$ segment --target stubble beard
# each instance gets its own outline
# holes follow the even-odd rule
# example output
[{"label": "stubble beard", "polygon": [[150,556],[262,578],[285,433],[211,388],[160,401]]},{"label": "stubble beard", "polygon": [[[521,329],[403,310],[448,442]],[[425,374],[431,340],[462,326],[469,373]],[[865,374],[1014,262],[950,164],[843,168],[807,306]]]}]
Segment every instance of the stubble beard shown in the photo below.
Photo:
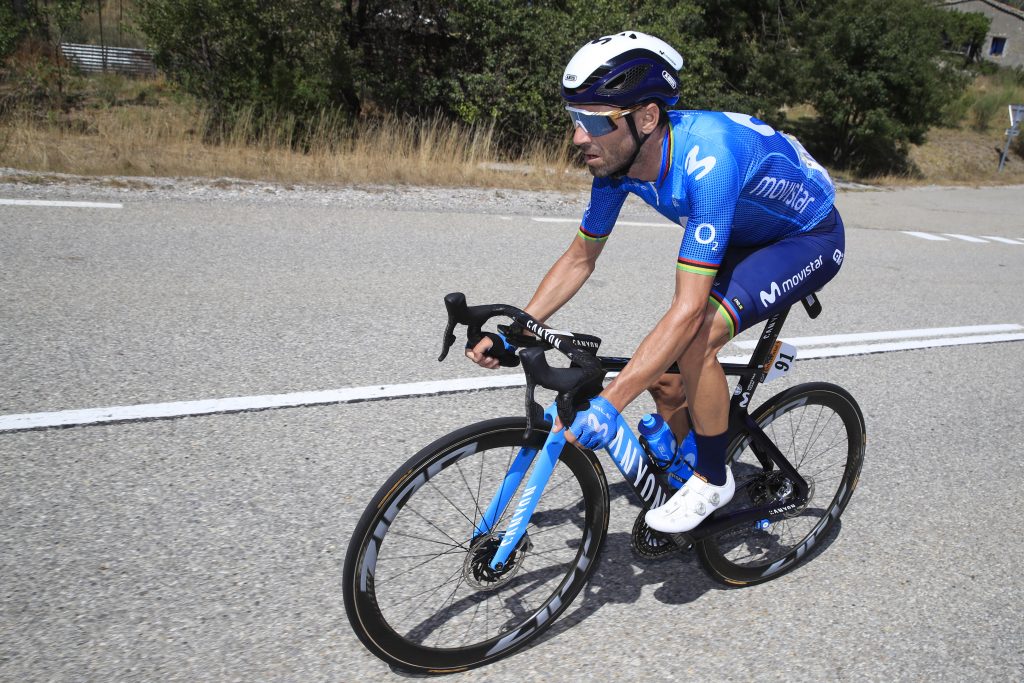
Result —
[{"label": "stubble beard", "polygon": [[[615,164],[608,164],[601,167],[595,167],[588,164],[587,167],[591,174],[596,178],[615,177],[623,175],[629,170],[630,157],[633,150],[627,150],[620,147],[611,152],[605,147],[603,158],[608,160],[610,155]],[[586,150],[580,148],[581,154],[585,154]],[[631,138],[627,138],[632,144],[636,144]]]}]

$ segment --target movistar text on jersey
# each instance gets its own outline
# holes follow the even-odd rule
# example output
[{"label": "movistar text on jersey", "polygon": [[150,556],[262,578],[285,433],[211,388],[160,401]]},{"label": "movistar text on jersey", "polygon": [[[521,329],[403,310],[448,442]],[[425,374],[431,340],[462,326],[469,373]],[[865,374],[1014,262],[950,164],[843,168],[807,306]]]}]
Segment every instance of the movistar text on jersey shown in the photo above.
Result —
[{"label": "movistar text on jersey", "polygon": [[798,213],[802,213],[815,199],[804,187],[801,182],[782,179],[769,176],[766,176],[748,193],[755,196],[777,199]]},{"label": "movistar text on jersey", "polygon": [[807,266],[788,279],[784,280],[781,287],[777,282],[771,282],[769,290],[760,292],[760,298],[762,305],[767,307],[775,302],[777,297],[784,292],[788,292],[797,286],[810,275],[822,266],[823,258],[820,254],[817,258],[809,262]]}]

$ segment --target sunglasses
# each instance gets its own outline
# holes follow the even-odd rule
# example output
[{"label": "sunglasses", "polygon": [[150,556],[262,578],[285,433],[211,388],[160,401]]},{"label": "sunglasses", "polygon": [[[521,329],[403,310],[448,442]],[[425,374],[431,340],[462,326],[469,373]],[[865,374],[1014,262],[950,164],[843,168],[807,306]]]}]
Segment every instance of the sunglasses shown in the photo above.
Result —
[{"label": "sunglasses", "polygon": [[639,105],[630,108],[596,112],[585,110],[570,106],[565,107],[574,126],[580,128],[591,137],[605,136],[618,128],[614,121],[639,109]]}]

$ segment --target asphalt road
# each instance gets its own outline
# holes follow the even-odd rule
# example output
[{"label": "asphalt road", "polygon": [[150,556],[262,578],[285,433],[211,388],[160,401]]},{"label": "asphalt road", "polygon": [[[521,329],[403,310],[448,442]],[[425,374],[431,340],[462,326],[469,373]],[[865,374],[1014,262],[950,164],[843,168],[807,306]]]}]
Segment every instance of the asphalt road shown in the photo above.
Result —
[{"label": "asphalt road", "polygon": [[[392,471],[423,444],[469,421],[521,411],[521,388],[383,401],[0,434],[0,681],[214,680],[347,681],[397,678],[362,648],[347,625],[339,577],[349,536],[367,500]],[[525,303],[542,273],[575,233],[573,223],[538,223],[536,207],[516,202],[485,212],[471,202],[374,206],[304,199],[166,198],[154,193],[118,192],[122,210],[0,205],[0,415],[486,376],[456,355],[438,364],[445,292],[464,290],[471,302]],[[487,668],[451,677],[457,681],[650,680],[1010,681],[1024,678],[1022,507],[1024,341],[839,357],[798,363],[794,375],[761,389],[754,402],[801,380],[841,383],[857,398],[867,418],[868,448],[860,486],[824,552],[781,579],[750,589],[725,589],[707,579],[691,555],[649,562],[631,556],[627,536],[638,510],[616,487],[604,561],[587,590],[538,645]],[[846,263],[822,297],[825,313],[815,322],[795,312],[783,337],[1024,322],[1024,187],[845,192],[838,201],[848,227]],[[619,226],[592,281],[554,322],[603,336],[608,354],[629,354],[670,301],[678,227]],[[922,239],[904,231],[1004,237],[1023,244]],[[67,188],[68,198],[109,201],[107,189]],[[0,199],[38,197],[29,186],[4,186]],[[623,219],[657,223],[654,212],[633,204]],[[574,219],[583,207],[570,201],[554,217]],[[627,412],[635,419],[651,405],[642,399]]]}]

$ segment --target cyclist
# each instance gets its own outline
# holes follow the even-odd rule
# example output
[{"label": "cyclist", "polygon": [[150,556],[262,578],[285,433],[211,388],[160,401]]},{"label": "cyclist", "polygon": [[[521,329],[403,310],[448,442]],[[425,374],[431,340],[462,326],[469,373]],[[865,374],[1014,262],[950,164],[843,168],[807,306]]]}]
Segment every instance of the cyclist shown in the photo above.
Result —
[{"label": "cyclist", "polygon": [[[679,100],[678,75],[684,61],[678,52],[661,39],[631,30],[587,42],[569,61],[562,78],[562,95],[574,127],[573,139],[593,177],[590,201],[573,242],[543,278],[525,311],[544,321],[574,296],[590,276],[628,194],[634,193],[684,229],[676,263],[674,295],[670,307],[639,346],[628,365],[574,420],[566,437],[596,451],[614,440],[619,412],[646,390],[650,390],[658,411],[670,425],[679,444],[692,428],[698,453],[693,475],[665,504],[646,513],[646,522],[655,530],[673,533],[689,531],[732,498],[736,485],[725,459],[730,389],[716,354],[733,336],[817,290],[834,277],[842,264],[845,246],[843,223],[833,204],[835,190],[828,174],[793,138],[748,115],[702,111],[667,111]],[[497,361],[483,354],[492,342],[487,337],[466,353],[469,358],[485,368],[497,368]],[[680,374],[664,374],[677,361]]]}]

